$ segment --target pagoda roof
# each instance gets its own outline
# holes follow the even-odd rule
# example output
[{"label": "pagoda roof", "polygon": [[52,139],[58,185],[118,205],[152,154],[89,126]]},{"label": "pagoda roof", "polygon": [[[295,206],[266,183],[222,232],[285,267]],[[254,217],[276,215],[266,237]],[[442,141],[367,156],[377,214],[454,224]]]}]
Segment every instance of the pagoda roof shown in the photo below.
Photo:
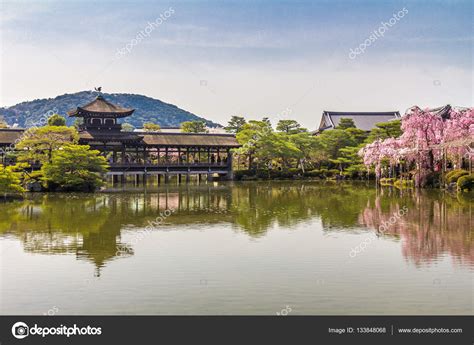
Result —
[{"label": "pagoda roof", "polygon": [[92,101],[84,106],[78,107],[74,110],[68,111],[67,114],[71,117],[89,117],[93,116],[108,117],[124,117],[129,116],[136,110],[129,108],[124,108],[118,105],[112,103],[106,100],[103,96],[99,95]]}]

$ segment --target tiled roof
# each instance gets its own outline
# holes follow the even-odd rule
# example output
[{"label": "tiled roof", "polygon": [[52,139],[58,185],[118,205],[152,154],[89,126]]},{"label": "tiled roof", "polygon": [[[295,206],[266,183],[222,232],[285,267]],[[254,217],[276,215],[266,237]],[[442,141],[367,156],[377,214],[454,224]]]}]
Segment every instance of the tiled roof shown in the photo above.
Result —
[{"label": "tiled roof", "polygon": [[353,120],[356,127],[360,129],[368,131],[375,127],[375,123],[386,122],[393,120],[400,119],[400,115],[398,111],[384,112],[346,112],[328,111],[324,111],[319,128],[320,132],[322,130],[334,128],[337,126],[342,118],[349,118]]},{"label": "tiled roof", "polygon": [[210,146],[233,147],[240,147],[234,135],[228,134],[210,134],[188,133],[158,133],[142,133],[144,142],[149,145],[178,146]]},{"label": "tiled roof", "polygon": [[24,129],[0,129],[0,145],[9,145],[15,142],[15,140],[20,139],[24,131]]}]

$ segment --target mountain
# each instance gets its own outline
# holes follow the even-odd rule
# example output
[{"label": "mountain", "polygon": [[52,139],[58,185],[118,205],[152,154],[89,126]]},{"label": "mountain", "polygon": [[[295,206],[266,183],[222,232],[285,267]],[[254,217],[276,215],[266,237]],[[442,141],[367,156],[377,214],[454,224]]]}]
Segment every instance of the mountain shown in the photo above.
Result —
[{"label": "mountain", "polygon": [[[171,104],[160,101],[160,100],[137,94],[133,94],[115,93],[111,94],[103,93],[105,99],[120,106],[128,108],[134,108],[135,112],[129,117],[124,119],[123,122],[127,122],[138,128],[142,127],[143,123],[148,122],[153,122],[158,124],[163,127],[178,127],[180,123],[185,121],[200,120],[204,121],[210,127],[220,127],[221,125],[205,119]],[[20,103],[10,107],[0,107],[0,118],[3,117],[9,125],[17,124],[21,127],[25,127],[25,121],[29,118],[28,124],[37,122],[41,116],[53,110],[61,115],[66,117],[68,126],[74,122],[74,118],[68,118],[66,112],[79,106],[87,104],[97,96],[97,92],[83,91],[72,94],[65,94],[54,98],[44,99],[39,99]]]}]

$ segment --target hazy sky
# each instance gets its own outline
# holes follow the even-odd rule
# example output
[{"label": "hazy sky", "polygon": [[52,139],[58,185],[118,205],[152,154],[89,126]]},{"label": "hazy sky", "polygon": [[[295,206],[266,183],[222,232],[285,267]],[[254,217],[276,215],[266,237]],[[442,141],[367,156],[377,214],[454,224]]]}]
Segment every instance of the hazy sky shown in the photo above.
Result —
[{"label": "hazy sky", "polygon": [[[165,101],[217,122],[226,123],[230,115],[243,115],[249,118],[270,117],[275,123],[278,118],[294,118],[310,129],[317,127],[323,110],[370,111],[399,110],[403,113],[410,105],[439,106],[448,103],[463,106],[473,106],[472,70],[473,16],[472,1],[175,1],[20,1],[6,2],[2,0],[0,19],[1,44],[0,67],[1,75],[0,106],[8,106],[23,101],[56,96],[102,86],[104,91],[142,94]],[[349,53],[367,40],[369,44],[364,52],[357,55]],[[386,23],[384,36],[369,36],[382,25]],[[390,19],[399,12],[398,19]],[[155,22],[152,30],[149,22]]]}]

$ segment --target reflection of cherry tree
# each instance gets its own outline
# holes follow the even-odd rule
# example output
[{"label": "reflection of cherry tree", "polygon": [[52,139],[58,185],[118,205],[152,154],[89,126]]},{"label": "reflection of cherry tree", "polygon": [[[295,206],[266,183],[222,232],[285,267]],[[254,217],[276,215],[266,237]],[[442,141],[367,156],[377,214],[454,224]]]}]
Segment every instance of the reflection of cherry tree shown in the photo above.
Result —
[{"label": "reflection of cherry tree", "polygon": [[[408,212],[395,223],[391,225],[384,231],[384,235],[394,236],[401,239],[403,255],[418,265],[437,261],[442,255],[448,253],[455,262],[474,264],[474,248],[472,244],[471,233],[472,224],[467,210],[460,204],[443,198],[437,199],[430,198],[421,193],[417,193],[407,200]],[[388,206],[381,204],[387,199],[379,194],[373,204],[368,204],[366,208],[361,212],[359,220],[361,224],[378,230],[382,224],[389,222],[390,218],[402,208],[400,201],[395,199]]]}]

